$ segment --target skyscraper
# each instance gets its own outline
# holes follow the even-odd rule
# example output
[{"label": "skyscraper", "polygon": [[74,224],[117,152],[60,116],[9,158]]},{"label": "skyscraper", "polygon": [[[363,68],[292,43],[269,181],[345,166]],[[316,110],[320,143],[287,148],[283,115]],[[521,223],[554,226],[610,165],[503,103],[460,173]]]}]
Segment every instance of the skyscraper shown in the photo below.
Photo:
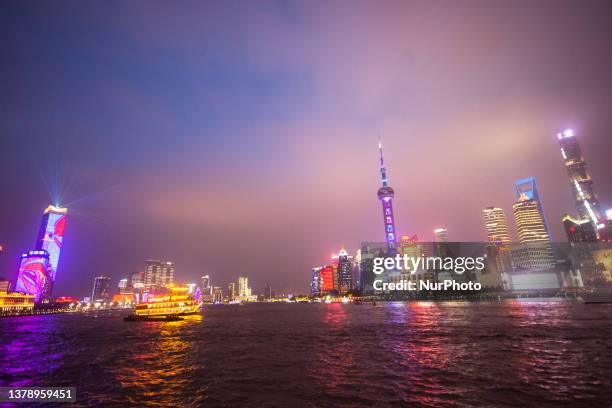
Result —
[{"label": "skyscraper", "polygon": [[147,291],[154,289],[164,288],[174,283],[173,280],[175,267],[173,262],[153,260],[148,260],[146,263],[144,281],[144,286]]},{"label": "skyscraper", "polygon": [[119,293],[121,294],[132,293],[132,289],[130,285],[128,283],[128,279],[126,278],[119,280],[118,285]]},{"label": "skyscraper", "polygon": [[438,228],[433,231],[434,232],[434,236],[435,242],[441,243],[444,242],[448,242],[448,232],[446,228]]},{"label": "skyscraper", "polygon": [[[50,299],[58,268],[60,253],[62,248],[67,209],[49,205],[45,210],[43,215],[42,222],[36,241],[35,250],[30,252],[22,257],[16,285],[20,291],[35,295],[35,302],[46,299]],[[49,264],[45,267],[44,278],[42,275],[41,266],[46,263]],[[36,259],[35,253],[40,255],[44,252],[41,258]],[[34,273],[33,267],[39,271]]]},{"label": "skyscraper", "polygon": [[606,215],[605,220],[603,220],[603,228],[599,229],[599,237],[600,241],[605,242],[612,242],[612,209],[607,209],[605,213]]},{"label": "skyscraper", "polygon": [[[364,293],[371,293],[374,291],[373,284],[376,279],[381,275],[374,274],[374,258],[379,257],[384,257],[386,252],[388,249],[386,243],[376,242],[362,242],[360,246],[359,257],[359,289]],[[322,269],[321,273],[322,285],[324,285],[325,277]]]},{"label": "skyscraper", "polygon": [[498,242],[504,244],[511,243],[511,238],[509,232],[505,214],[503,209],[494,207],[487,207],[483,209],[483,217],[485,226],[487,233],[487,240],[490,242]]},{"label": "skyscraper", "polygon": [[385,235],[388,248],[390,252],[395,252],[396,246],[396,232],[394,222],[394,217],[392,205],[392,200],[394,196],[394,190],[389,186],[383,157],[382,144],[383,143],[379,142],[380,162],[380,169],[382,186],[378,191],[378,199],[382,202],[384,224],[385,228]]},{"label": "skyscraper", "polygon": [[596,227],[602,217],[602,213],[594,187],[593,182],[587,169],[586,161],[582,155],[580,147],[574,133],[570,128],[557,134],[565,166],[570,180],[570,185],[574,196],[575,206],[581,219],[589,219]]},{"label": "skyscraper", "polygon": [[55,281],[60,256],[60,252],[62,248],[66,218],[67,208],[62,208],[49,205],[44,212],[41,228],[38,236],[36,249],[41,250],[46,250],[49,254],[49,260],[51,268],[51,287]]},{"label": "skyscraper", "polygon": [[213,290],[213,303],[217,303],[218,304],[223,302],[223,297],[222,288],[220,287],[214,287]]},{"label": "skyscraper", "polygon": [[319,295],[322,291],[321,267],[314,267],[313,269],[312,267],[311,284],[311,291],[313,296]]},{"label": "skyscraper", "polygon": [[321,284],[320,289],[322,293],[330,292],[330,291],[334,290],[334,265],[324,265],[320,270],[320,276]]},{"label": "skyscraper", "polygon": [[209,275],[205,275],[200,277],[200,285],[202,294],[205,295],[211,295],[212,293],[212,289],[211,284],[210,277]]},{"label": "skyscraper", "polygon": [[353,259],[343,247],[338,254],[337,266],[338,284],[338,289],[340,293],[345,293],[352,289],[353,284],[352,279],[352,275]]},{"label": "skyscraper", "polygon": [[248,285],[248,277],[246,277],[240,276],[238,282],[238,287],[239,297],[241,297],[246,298],[251,296],[251,289]]},{"label": "skyscraper", "polygon": [[272,288],[270,283],[266,283],[265,288],[264,286],[264,291],[263,295],[265,300],[270,301],[271,301],[273,297],[273,293]]},{"label": "skyscraper", "polygon": [[551,240],[544,219],[540,204],[537,200],[528,197],[525,193],[521,193],[519,199],[513,206],[513,211],[518,233],[519,242],[523,245],[518,246],[513,253],[513,258],[517,267],[521,269],[544,269],[551,268],[554,264],[554,258],[552,252]]},{"label": "skyscraper", "polygon": [[517,200],[520,201],[522,195],[526,195],[527,199],[532,200],[537,204],[537,208],[540,214],[547,235],[550,237],[550,232],[543,208],[542,201],[539,192],[537,188],[536,181],[534,177],[528,177],[523,179],[515,181],[515,187],[517,196]]},{"label": "skyscraper", "polygon": [[39,302],[50,298],[51,282],[51,272],[50,255],[46,250],[34,250],[22,254],[18,273],[15,286],[15,291],[24,293],[34,295],[34,301]]},{"label": "skyscraper", "polygon": [[100,301],[104,302],[110,300],[111,296],[110,289],[110,284],[111,278],[106,276],[99,276],[94,278],[94,282],[91,299],[92,302]]},{"label": "skyscraper", "polygon": [[521,243],[550,242],[550,236],[547,229],[541,212],[539,203],[535,199],[531,199],[525,194],[521,194],[518,201],[513,206],[513,211],[518,232],[518,238]]},{"label": "skyscraper", "polygon": [[131,285],[134,290],[138,291],[142,291],[144,288],[144,277],[145,273],[143,272],[136,272],[131,275]]},{"label": "skyscraper", "polygon": [[483,218],[486,231],[488,243],[486,247],[486,267],[481,277],[481,281],[485,287],[508,288],[508,282],[507,273],[511,268],[512,263],[511,258],[511,253],[509,245],[512,240],[510,236],[506,217],[503,209],[495,207],[485,207],[483,210]]},{"label": "skyscraper", "polygon": [[228,292],[227,296],[228,302],[233,302],[236,298],[237,294],[236,287],[236,283],[234,282],[230,282],[228,285]]},{"label": "skyscraper", "polygon": [[562,220],[567,238],[570,243],[583,242],[597,242],[597,235],[594,224],[587,218],[580,220],[575,219],[568,214],[567,214],[562,217]]},{"label": "skyscraper", "polygon": [[442,258],[450,256],[451,253],[449,244],[448,243],[448,232],[446,228],[438,228],[433,231],[435,244],[433,245],[433,249],[436,256],[442,257]]}]

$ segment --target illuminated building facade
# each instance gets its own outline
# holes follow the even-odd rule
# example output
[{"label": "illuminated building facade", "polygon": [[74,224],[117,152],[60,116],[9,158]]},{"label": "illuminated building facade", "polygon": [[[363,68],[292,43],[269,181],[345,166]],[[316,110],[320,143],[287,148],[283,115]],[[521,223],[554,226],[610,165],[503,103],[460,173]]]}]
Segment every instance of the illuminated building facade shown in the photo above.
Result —
[{"label": "illuminated building facade", "polygon": [[311,284],[311,291],[313,296],[315,296],[321,294],[322,290],[322,286],[321,273],[322,268],[320,267],[314,267],[313,269],[312,267]]},{"label": "illuminated building facade", "polygon": [[435,245],[433,246],[435,255],[441,257],[446,257],[450,256],[450,250],[448,242],[448,232],[446,228],[441,227],[434,230],[434,237]]},{"label": "illuminated building facade", "polygon": [[605,242],[612,242],[612,209],[608,209],[606,212],[606,218],[601,224],[604,226],[598,230],[599,236],[600,241]]},{"label": "illuminated building facade", "polygon": [[321,289],[321,293],[325,293],[334,290],[334,265],[327,265],[320,268]]},{"label": "illuminated building facade", "polygon": [[241,276],[238,280],[238,296],[242,298],[247,298],[251,296],[251,289],[248,285],[248,277]]},{"label": "illuminated building facade", "polygon": [[592,222],[588,218],[577,220],[566,213],[562,219],[567,238],[571,249],[568,256],[569,264],[572,278],[577,282],[571,286],[593,285],[601,280],[601,271],[598,271],[592,255],[593,250],[599,245],[596,229]]},{"label": "illuminated building facade", "polygon": [[382,147],[382,143],[379,143],[380,161],[380,169],[382,185],[377,194],[382,204],[384,225],[385,227],[385,234],[387,246],[390,252],[394,252],[396,249],[396,232],[394,220],[394,216],[392,204],[392,200],[394,196],[394,190],[388,185],[387,172],[384,163]]},{"label": "illuminated building facade", "polygon": [[344,248],[340,250],[337,256],[337,290],[341,293],[345,293],[351,290],[353,287],[352,277],[353,259]]},{"label": "illuminated building facade", "polygon": [[232,302],[236,300],[237,293],[236,288],[236,283],[234,282],[232,282],[228,284],[228,291],[227,296],[228,302]]},{"label": "illuminated building facade", "polygon": [[110,287],[111,278],[106,276],[99,276],[94,278],[94,282],[91,299],[92,302],[101,301],[103,302],[110,301],[111,298]]},{"label": "illuminated building facade", "polygon": [[387,274],[377,275],[373,273],[374,265],[373,267],[374,258],[386,256],[387,250],[387,245],[379,242],[362,242],[360,247],[359,256],[359,288],[363,294],[374,292],[373,284],[376,279],[381,279],[377,276],[383,276]]},{"label": "illuminated building facade", "polygon": [[144,277],[145,273],[143,272],[136,272],[131,275],[131,285],[135,291],[136,290],[138,289],[142,291],[144,288]]},{"label": "illuminated building facade", "polygon": [[63,243],[67,209],[49,205],[45,210],[43,215],[41,227],[38,234],[36,242],[35,250],[29,252],[22,255],[15,287],[15,291],[34,295],[35,302],[46,301],[50,299],[57,272],[61,250]]},{"label": "illuminated building facade", "polygon": [[205,303],[212,303],[213,301],[213,288],[211,284],[211,280],[209,275],[205,275],[200,277],[200,288],[201,292],[202,300]]},{"label": "illuminated building facade", "polygon": [[529,200],[533,200],[537,204],[537,208],[540,214],[540,216],[547,234],[550,241],[550,232],[543,208],[542,201],[539,192],[537,188],[536,181],[534,177],[528,177],[523,179],[515,181],[515,187],[517,196],[517,200],[520,201],[522,196],[526,196]]},{"label": "illuminated building facade", "polygon": [[33,295],[36,303],[50,298],[51,287],[52,283],[51,278],[52,273],[49,253],[44,250],[35,250],[22,254],[21,260],[15,286],[15,291],[27,294]]},{"label": "illuminated building facade", "polygon": [[483,209],[483,216],[486,232],[487,230],[487,238],[488,242],[507,244],[511,242],[509,231],[505,214],[503,209],[494,207],[487,207]]},{"label": "illuminated building facade", "polygon": [[11,281],[7,279],[4,278],[0,278],[0,292],[9,292],[11,288]]},{"label": "illuminated building facade", "polygon": [[132,290],[132,289],[128,282],[128,279],[124,278],[124,279],[119,280],[118,285],[118,289],[120,294],[133,293]]},{"label": "illuminated building facade", "polygon": [[214,303],[218,304],[223,302],[223,297],[222,288],[220,287],[214,287],[213,290],[213,303]]},{"label": "illuminated building facade", "polygon": [[550,236],[546,227],[539,204],[535,199],[530,199],[527,195],[523,194],[519,198],[518,202],[513,205],[513,211],[518,232],[519,242],[524,243],[550,242]]},{"label": "illuminated building facade", "polygon": [[[400,255],[405,256],[403,255],[413,258],[417,258],[427,256],[425,253],[424,246],[420,244],[417,235],[413,235],[412,237],[406,236],[402,236],[398,244],[398,251]],[[423,280],[435,281],[435,277],[433,271],[428,271],[422,268],[413,271],[411,270],[403,270],[391,277],[390,282],[407,281],[417,282]]]},{"label": "illuminated building facade", "polygon": [[597,242],[598,239],[595,227],[591,221],[587,218],[579,220],[575,219],[566,213],[562,219],[567,238],[570,243],[579,242]]},{"label": "illuminated building facade", "polygon": [[66,219],[67,209],[49,205],[44,212],[42,223],[37,242],[37,249],[47,251],[49,255],[49,260],[51,268],[51,278],[50,287],[55,282],[58,265],[63,242]]},{"label": "illuminated building facade", "polygon": [[543,269],[552,268],[555,263],[552,251],[551,241],[549,233],[543,217],[541,207],[537,200],[530,198],[523,192],[517,202],[513,206],[513,212],[518,232],[518,236],[520,244],[513,249],[513,258],[515,265],[518,269]]},{"label": "illuminated building facade", "polygon": [[175,266],[173,262],[154,260],[150,260],[146,262],[144,278],[144,287],[146,291],[148,291],[167,287],[173,284],[174,278]]},{"label": "illuminated building facade", "polygon": [[34,295],[30,294],[20,293],[15,292],[11,293],[0,291],[0,313],[5,314],[12,314],[27,313],[32,311],[34,307]]},{"label": "illuminated building facade", "polygon": [[434,236],[435,242],[441,243],[444,242],[448,242],[448,232],[446,228],[438,228],[433,231],[434,232]]},{"label": "illuminated building facade", "polygon": [[485,288],[491,288],[508,289],[509,287],[507,272],[511,271],[512,265],[512,261],[510,244],[512,240],[510,236],[505,212],[501,208],[493,207],[485,207],[483,210],[483,220],[487,234],[486,257],[485,268],[482,273],[481,278],[481,282]]},{"label": "illuminated building facade", "polygon": [[574,132],[570,128],[557,134],[564,162],[570,181],[570,185],[573,193],[576,209],[581,219],[589,219],[596,227],[603,216],[599,204],[597,195],[594,189],[593,182],[587,169],[587,166]]},{"label": "illuminated building facade", "polygon": [[212,294],[212,289],[210,277],[209,275],[205,275],[200,277],[200,287],[203,295],[204,294]]}]

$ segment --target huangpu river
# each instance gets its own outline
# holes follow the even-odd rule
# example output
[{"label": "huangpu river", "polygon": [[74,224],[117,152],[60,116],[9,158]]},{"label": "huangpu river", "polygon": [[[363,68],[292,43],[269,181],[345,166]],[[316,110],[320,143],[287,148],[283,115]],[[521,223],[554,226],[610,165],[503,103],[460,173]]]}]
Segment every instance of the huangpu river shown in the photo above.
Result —
[{"label": "huangpu river", "polygon": [[510,301],[493,303],[459,302],[428,302],[361,304],[253,304],[242,306],[207,306],[201,314],[178,322],[123,322],[121,312],[51,315],[0,319],[0,386],[30,387],[55,386],[77,387],[77,406],[123,407],[127,406],[286,407],[458,406],[506,407],[510,406],[567,407],[611,406],[612,402],[612,305],[591,305],[563,302],[530,302]]}]

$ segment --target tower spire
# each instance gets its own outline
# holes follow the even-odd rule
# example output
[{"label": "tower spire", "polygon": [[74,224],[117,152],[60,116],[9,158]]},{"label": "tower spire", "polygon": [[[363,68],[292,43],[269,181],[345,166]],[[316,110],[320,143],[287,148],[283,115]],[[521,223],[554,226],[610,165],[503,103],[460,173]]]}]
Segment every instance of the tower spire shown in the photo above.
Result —
[{"label": "tower spire", "polygon": [[392,199],[394,196],[394,191],[388,184],[386,169],[384,165],[384,161],[382,147],[382,142],[379,138],[380,168],[382,186],[378,191],[378,197],[382,204],[383,210],[383,216],[385,228],[385,233],[388,249],[393,252],[396,248],[396,232],[394,222],[394,218],[392,206]]},{"label": "tower spire", "polygon": [[380,156],[380,170],[381,174],[382,186],[384,187],[388,186],[388,182],[386,173],[386,169],[384,165],[383,151],[382,148],[382,138],[379,138],[379,142],[378,144]]}]

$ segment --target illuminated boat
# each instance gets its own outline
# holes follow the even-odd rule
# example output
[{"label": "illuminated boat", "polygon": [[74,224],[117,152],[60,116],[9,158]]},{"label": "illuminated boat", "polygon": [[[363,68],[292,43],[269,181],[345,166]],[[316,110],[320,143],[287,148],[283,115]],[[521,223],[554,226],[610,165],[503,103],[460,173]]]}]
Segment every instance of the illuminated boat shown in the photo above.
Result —
[{"label": "illuminated boat", "polygon": [[173,320],[181,320],[181,316],[191,315],[199,313],[202,304],[201,300],[189,295],[187,286],[173,286],[169,288],[169,293],[162,295],[151,295],[147,296],[146,301],[136,305],[134,314],[123,319],[129,321],[158,320],[172,321]]}]

